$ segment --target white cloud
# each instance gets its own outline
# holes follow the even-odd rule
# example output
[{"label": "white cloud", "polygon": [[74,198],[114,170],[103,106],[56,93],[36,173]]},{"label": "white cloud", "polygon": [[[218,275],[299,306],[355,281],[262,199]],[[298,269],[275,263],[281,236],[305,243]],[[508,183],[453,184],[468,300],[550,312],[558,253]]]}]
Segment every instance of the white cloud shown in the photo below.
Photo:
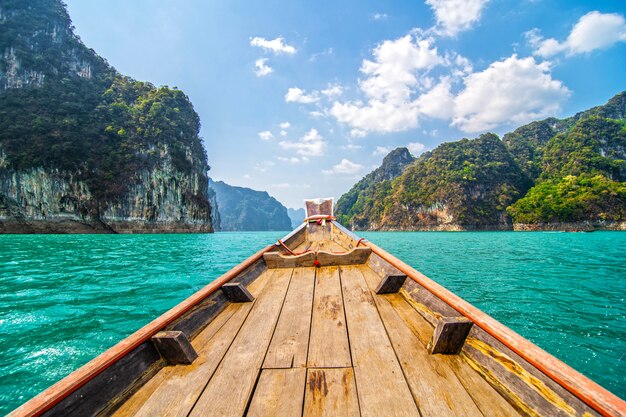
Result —
[{"label": "white cloud", "polygon": [[437,27],[436,31],[440,34],[446,36],[454,37],[460,32],[471,28],[474,24],[480,20],[483,9],[489,0],[426,0],[426,3],[433,9],[437,23]]},{"label": "white cloud", "polygon": [[283,122],[279,124],[279,127],[282,129],[287,129],[291,126],[289,122]]},{"label": "white cloud", "polygon": [[416,104],[422,114],[435,118],[442,119],[449,119],[454,113],[454,98],[451,92],[451,79],[448,77],[442,77],[439,83],[422,95],[416,100]]},{"label": "white cloud", "polygon": [[418,156],[425,151],[426,148],[425,145],[419,142],[411,142],[406,145],[411,154],[415,155],[413,156]]},{"label": "white cloud", "polygon": [[297,164],[305,162],[309,162],[309,158],[305,157],[299,157],[301,158],[295,157],[277,157],[277,161],[278,160],[282,162],[287,162],[293,164]]},{"label": "white cloud", "polygon": [[538,29],[533,29],[525,34],[529,43],[534,49],[534,54],[545,58],[548,58],[558,54],[564,52],[568,55],[572,55],[592,52],[594,50],[607,48],[616,43],[626,41],[626,20],[623,15],[612,13],[604,14],[597,11],[593,11],[582,16],[572,29],[569,35],[565,41],[560,42],[553,38],[545,39],[541,36]]},{"label": "white cloud", "polygon": [[340,148],[347,150],[357,150],[362,148],[362,146],[360,145],[358,145],[350,143],[348,144],[343,146]]},{"label": "white cloud", "polygon": [[265,63],[269,60],[266,58],[260,58],[255,61],[256,73],[257,77],[261,77],[266,76],[273,72],[273,69]]},{"label": "white cloud", "polygon": [[380,132],[384,133],[401,131],[419,126],[418,116],[419,112],[414,103],[395,103],[387,101],[371,100],[366,106],[361,103],[343,103],[335,102],[331,109],[331,113],[338,121],[354,127],[351,131],[351,137],[363,137],[372,132]]},{"label": "white cloud", "polygon": [[279,37],[272,40],[268,40],[264,38],[260,37],[254,37],[250,42],[250,46],[260,47],[266,51],[270,51],[276,54],[295,54],[297,50],[293,46],[286,44],[283,37]]},{"label": "white cloud", "polygon": [[325,116],[325,114],[323,112],[319,111],[312,111],[308,114],[314,118],[320,118]]},{"label": "white cloud", "polygon": [[263,140],[270,140],[274,137],[272,133],[269,131],[264,131],[258,133],[259,138]]},{"label": "white cloud", "polygon": [[364,166],[360,164],[352,162],[347,159],[342,159],[340,163],[334,166],[328,170],[323,170],[322,172],[327,175],[338,174],[343,174],[352,175],[357,173],[362,170]]},{"label": "white cloud", "polygon": [[318,58],[332,55],[334,52],[333,48],[328,48],[320,52],[312,54],[309,59],[309,62],[315,62]]},{"label": "white cloud", "polygon": [[375,150],[373,151],[372,155],[376,156],[379,155],[386,155],[391,152],[392,148],[390,147],[385,147],[377,146]]},{"label": "white cloud", "polygon": [[284,130],[281,130],[279,133],[280,135],[284,137],[287,136],[288,132]]},{"label": "white cloud", "polygon": [[322,94],[328,97],[333,97],[341,95],[343,92],[342,86],[335,84],[331,85],[329,85],[327,89],[321,90]]},{"label": "white cloud", "polygon": [[292,87],[294,88],[289,88],[285,96],[286,102],[295,102],[305,104],[310,104],[319,101],[319,99],[317,91],[313,91],[310,95],[307,95],[304,90],[296,87]]},{"label": "white cloud", "polygon": [[471,74],[465,80],[465,88],[454,100],[455,107],[454,111],[453,124],[465,132],[477,132],[491,129],[503,123],[510,123],[521,124],[558,113],[562,101],[569,97],[570,91],[561,82],[552,78],[548,63],[536,63],[532,57],[520,59],[515,55],[493,63],[484,71]]},{"label": "white cloud", "polygon": [[295,150],[297,154],[305,157],[322,156],[327,147],[327,143],[323,139],[316,129],[313,128],[305,134],[298,142],[292,142],[282,141],[278,144],[284,149],[291,149]]},{"label": "white cloud", "polygon": [[361,88],[371,99],[396,101],[409,99],[411,88],[417,86],[419,81],[415,74],[416,70],[428,70],[444,62],[442,57],[437,53],[437,48],[432,46],[432,39],[413,39],[410,34],[393,41],[387,40],[373,50],[374,61],[364,60],[360,71],[368,77],[359,84]]},{"label": "white cloud", "polygon": [[385,13],[375,13],[373,16],[374,20],[386,20],[388,17],[389,16]]},{"label": "white cloud", "polygon": [[244,174],[243,177],[245,179],[249,179],[252,177],[248,174]]},{"label": "white cloud", "polygon": [[255,165],[254,169],[260,171],[260,172],[264,172],[268,171],[271,167],[275,166],[275,163],[272,161],[266,160],[268,161],[263,161]]},{"label": "white cloud", "polygon": [[359,101],[341,103],[336,100],[329,111],[339,122],[345,123],[353,128],[351,136],[360,137],[372,132],[380,132],[384,133],[402,131],[419,126],[419,107],[412,97],[415,91],[430,86],[430,78],[423,75],[436,66],[446,64],[444,58],[439,55],[432,39],[422,39],[408,35],[396,40],[386,40],[373,50],[374,61],[364,60],[360,71],[367,76],[360,83],[360,88],[368,99],[367,104]]}]

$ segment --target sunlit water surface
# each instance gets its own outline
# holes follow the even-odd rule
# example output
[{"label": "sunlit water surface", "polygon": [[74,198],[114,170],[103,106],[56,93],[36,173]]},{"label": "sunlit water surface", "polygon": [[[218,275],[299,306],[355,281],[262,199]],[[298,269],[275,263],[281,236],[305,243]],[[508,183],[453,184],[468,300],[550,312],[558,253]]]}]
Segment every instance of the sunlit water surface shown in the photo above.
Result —
[{"label": "sunlit water surface", "polygon": [[[261,248],[283,236],[284,232],[258,232],[254,233],[222,233],[207,235],[0,235],[0,414],[5,414],[172,307]],[[626,392],[626,232],[566,233],[467,232],[459,233],[435,233],[372,232],[361,234],[400,258],[623,398]]]}]

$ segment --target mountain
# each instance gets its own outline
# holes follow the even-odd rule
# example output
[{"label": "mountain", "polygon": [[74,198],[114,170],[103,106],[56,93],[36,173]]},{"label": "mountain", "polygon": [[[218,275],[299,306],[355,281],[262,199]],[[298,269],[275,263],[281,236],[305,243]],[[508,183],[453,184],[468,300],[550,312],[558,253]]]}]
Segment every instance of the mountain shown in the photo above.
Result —
[{"label": "mountain", "polygon": [[294,229],[298,227],[304,221],[306,213],[305,212],[304,208],[295,209],[291,208],[288,208],[287,211],[288,211],[288,215],[291,221],[291,228]]},{"label": "mountain", "polygon": [[134,80],[119,73],[92,50],[85,46],[74,33],[70,18],[61,0],[3,0],[0,6],[0,176],[0,233],[128,232],[211,232],[211,212],[207,192],[207,157],[199,136],[199,118],[187,96],[181,91]]},{"label": "mountain", "polygon": [[535,184],[523,198],[517,201],[506,210],[520,229],[534,229],[536,224],[568,224],[585,223],[582,228],[597,227],[606,227],[611,228],[626,221],[626,124],[623,119],[617,120],[592,115],[580,119],[566,132],[560,133],[551,138],[543,148],[543,156],[540,161],[541,173]]},{"label": "mountain", "polygon": [[340,197],[335,206],[335,214],[340,223],[358,227],[366,224],[366,219],[370,217],[369,209],[372,207],[372,197],[381,195],[382,191],[388,189],[392,180],[400,176],[408,165],[416,160],[405,147],[400,147],[392,151],[384,158],[381,166],[370,173],[362,179],[346,193]]},{"label": "mountain", "polygon": [[220,181],[209,180],[209,186],[215,193],[220,220],[220,231],[286,231],[291,230],[291,222],[286,208],[274,198],[264,191],[258,191],[242,187],[232,186]]},{"label": "mountain", "polygon": [[445,143],[406,166],[400,175],[390,180],[378,177],[378,169],[372,172],[341,197],[337,206],[338,220],[355,229],[378,230],[463,230],[486,229],[553,229],[626,228],[626,91],[614,96],[605,106],[598,106],[565,119],[550,118],[525,125],[499,139],[495,134],[485,134],[476,139]]}]

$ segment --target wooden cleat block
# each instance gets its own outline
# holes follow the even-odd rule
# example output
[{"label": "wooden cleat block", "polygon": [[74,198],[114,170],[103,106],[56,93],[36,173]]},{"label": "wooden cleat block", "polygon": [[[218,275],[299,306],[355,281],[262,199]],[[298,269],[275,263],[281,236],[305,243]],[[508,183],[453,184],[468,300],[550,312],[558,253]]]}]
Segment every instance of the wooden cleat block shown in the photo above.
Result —
[{"label": "wooden cleat block", "polygon": [[244,285],[240,283],[225,283],[221,288],[224,293],[229,301],[234,302],[250,302],[254,301],[254,298]]},{"label": "wooden cleat block", "polygon": [[468,334],[471,329],[473,322],[464,317],[445,317],[440,319],[436,327],[432,338],[427,347],[430,354],[458,354],[461,350]]},{"label": "wooden cleat block", "polygon": [[190,343],[186,335],[180,331],[163,331],[154,335],[151,339],[157,350],[160,354],[170,365],[183,364],[191,364],[198,356],[198,354]]},{"label": "wooden cleat block", "polygon": [[376,294],[382,294],[397,293],[404,283],[407,277],[406,275],[397,275],[387,274],[381,281],[376,290]]}]

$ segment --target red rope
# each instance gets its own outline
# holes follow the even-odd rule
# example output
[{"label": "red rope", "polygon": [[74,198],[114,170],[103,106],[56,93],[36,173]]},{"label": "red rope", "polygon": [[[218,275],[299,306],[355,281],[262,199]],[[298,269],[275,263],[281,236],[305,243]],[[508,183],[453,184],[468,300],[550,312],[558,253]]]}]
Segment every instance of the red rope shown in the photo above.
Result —
[{"label": "red rope", "polygon": [[362,243],[364,242],[365,238],[360,238],[357,243],[356,246],[357,247]]},{"label": "red rope", "polygon": [[290,255],[295,256],[301,255],[306,253],[311,252],[311,250],[307,250],[302,252],[294,252],[291,250],[279,239],[277,242],[287,251]]}]

